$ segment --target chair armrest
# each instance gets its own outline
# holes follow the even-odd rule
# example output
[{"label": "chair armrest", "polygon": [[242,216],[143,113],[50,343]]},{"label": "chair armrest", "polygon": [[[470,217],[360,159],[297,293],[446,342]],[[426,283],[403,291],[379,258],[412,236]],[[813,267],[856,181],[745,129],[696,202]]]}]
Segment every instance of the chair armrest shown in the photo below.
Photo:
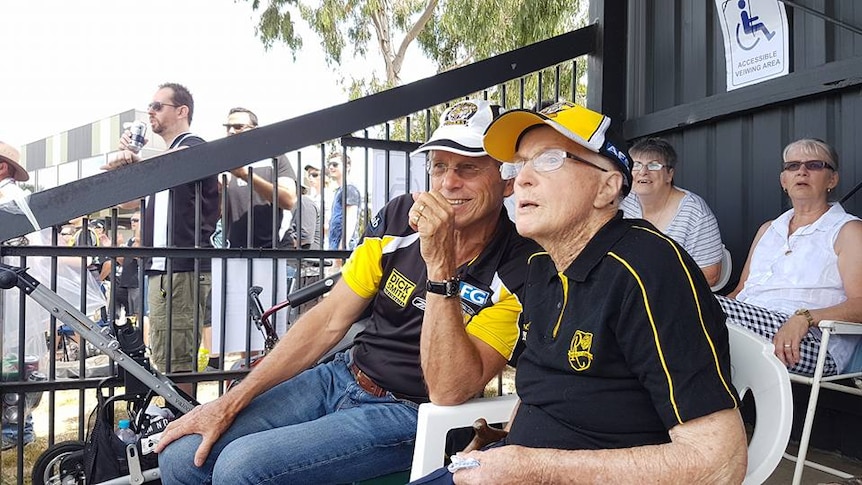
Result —
[{"label": "chair armrest", "polygon": [[430,403],[420,405],[417,420],[417,431],[410,480],[416,480],[442,466],[444,462],[446,436],[449,430],[472,426],[474,420],[481,417],[486,419],[490,423],[507,422],[518,401],[517,394],[489,398],[478,398],[456,406],[441,406]]},{"label": "chair armrest", "polygon": [[830,329],[833,334],[854,335],[862,335],[862,323],[840,321],[836,320],[822,320],[818,323],[818,327],[822,330]]}]

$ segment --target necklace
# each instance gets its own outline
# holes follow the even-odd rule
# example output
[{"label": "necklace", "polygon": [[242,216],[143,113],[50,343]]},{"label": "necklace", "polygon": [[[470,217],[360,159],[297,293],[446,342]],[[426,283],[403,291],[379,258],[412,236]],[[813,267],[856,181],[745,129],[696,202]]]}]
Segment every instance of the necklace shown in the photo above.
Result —
[{"label": "necklace", "polygon": [[788,223],[788,231],[787,240],[785,246],[785,256],[790,255],[793,251],[791,241],[794,235],[798,234],[798,231],[815,223],[830,209],[828,205],[825,210],[821,210],[819,214],[810,222],[803,224],[797,220],[797,213],[793,215]]},{"label": "necklace", "polygon": [[664,220],[673,214],[669,209],[673,209],[674,204],[672,203],[674,199],[673,194],[673,189],[671,189],[662,204],[662,209],[656,213],[652,219],[649,219],[658,230],[665,231],[672,221],[672,217],[667,221]]}]

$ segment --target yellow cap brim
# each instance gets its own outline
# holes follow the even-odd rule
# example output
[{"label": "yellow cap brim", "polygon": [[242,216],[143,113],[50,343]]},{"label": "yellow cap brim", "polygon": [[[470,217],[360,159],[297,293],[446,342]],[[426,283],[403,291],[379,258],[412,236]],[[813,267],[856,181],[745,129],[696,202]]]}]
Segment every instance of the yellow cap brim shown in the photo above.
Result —
[{"label": "yellow cap brim", "polygon": [[533,111],[517,109],[509,111],[504,113],[493,121],[486,130],[483,142],[485,150],[490,156],[502,162],[513,162],[518,142],[522,133],[532,126],[544,124],[547,118]]},{"label": "yellow cap brim", "polygon": [[494,158],[503,162],[509,162],[513,160],[521,137],[528,128],[541,124],[545,124],[551,127],[564,136],[593,152],[599,153],[605,140],[605,134],[610,124],[610,119],[601,114],[579,106],[572,106],[567,109],[553,113],[549,116],[529,110],[518,109],[506,112],[492,122],[486,131],[484,139],[485,150]]}]

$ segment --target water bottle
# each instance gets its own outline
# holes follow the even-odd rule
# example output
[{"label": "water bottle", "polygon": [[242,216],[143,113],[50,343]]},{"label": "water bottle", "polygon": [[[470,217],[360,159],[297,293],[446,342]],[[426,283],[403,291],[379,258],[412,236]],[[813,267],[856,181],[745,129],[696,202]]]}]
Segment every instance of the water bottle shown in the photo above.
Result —
[{"label": "water bottle", "polygon": [[118,428],[115,434],[120,440],[126,444],[132,444],[137,442],[137,435],[130,428],[130,420],[126,419],[120,419],[118,422]]}]

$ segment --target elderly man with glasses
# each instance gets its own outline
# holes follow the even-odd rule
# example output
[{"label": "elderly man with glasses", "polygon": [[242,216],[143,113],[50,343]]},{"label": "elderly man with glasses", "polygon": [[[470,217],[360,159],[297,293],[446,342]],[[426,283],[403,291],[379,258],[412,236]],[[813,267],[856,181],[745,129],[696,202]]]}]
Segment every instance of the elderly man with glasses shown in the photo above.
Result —
[{"label": "elderly man with glasses", "polygon": [[[428,152],[431,191],[399,196],[387,204],[369,225],[365,237],[344,265],[342,276],[326,299],[300,317],[273,351],[240,384],[214,402],[203,405],[168,426],[157,449],[164,483],[350,483],[410,468],[419,404],[430,400],[440,404],[458,404],[482,392],[486,383],[503,369],[520,334],[520,296],[528,255],[537,250],[532,242],[518,236],[503,207],[503,198],[512,193],[511,182],[502,180],[497,163],[482,149],[482,134],[498,110],[486,101],[467,100],[457,103],[443,113],[440,126],[418,152]],[[332,361],[309,368],[346,335],[351,326],[367,312],[371,315],[349,351],[336,354]]]},{"label": "elderly man with glasses", "polygon": [[524,300],[525,337],[515,376],[520,401],[506,438],[488,448],[459,455],[462,469],[438,470],[418,483],[621,483],[741,483],[746,470],[746,436],[739,413],[737,395],[731,383],[728,336],[723,315],[697,265],[677,244],[644,220],[623,219],[618,205],[632,185],[631,160],[624,145],[609,133],[610,118],[579,106],[560,102],[541,111],[514,110],[501,115],[487,130],[483,144],[489,155],[503,162],[503,178],[514,181],[517,232],[538,242],[546,250],[530,257]]}]

